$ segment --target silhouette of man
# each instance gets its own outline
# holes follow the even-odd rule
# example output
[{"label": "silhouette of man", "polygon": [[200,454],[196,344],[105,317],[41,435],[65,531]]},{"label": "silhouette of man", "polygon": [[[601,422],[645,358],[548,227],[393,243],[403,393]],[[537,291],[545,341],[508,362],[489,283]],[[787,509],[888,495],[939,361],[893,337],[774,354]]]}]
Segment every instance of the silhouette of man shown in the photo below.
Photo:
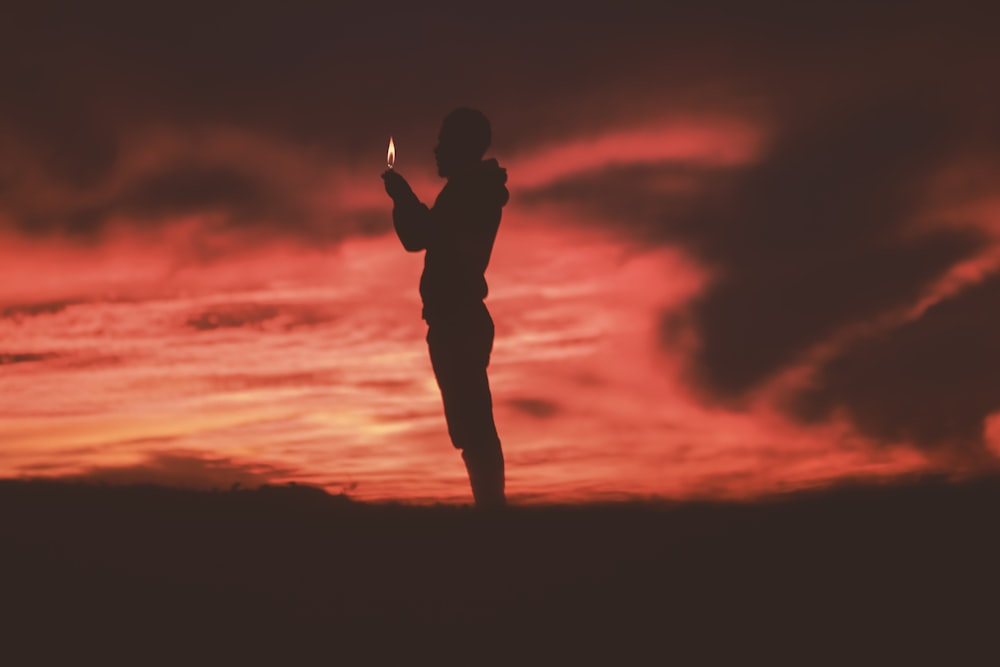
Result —
[{"label": "silhouette of man", "polygon": [[501,216],[501,208],[507,203],[506,172],[495,159],[482,159],[492,140],[489,120],[478,110],[459,108],[445,116],[434,152],[439,175],[448,180],[431,209],[421,203],[403,177],[391,169],[382,174],[386,191],[393,201],[393,223],[398,236],[407,252],[426,251],[420,286],[430,359],[442,397],[449,434],[454,447],[461,450],[477,508],[493,508],[505,506],[504,460],[494,420],[487,370],[494,339],[494,323],[484,302],[488,290],[484,275],[491,255]]}]

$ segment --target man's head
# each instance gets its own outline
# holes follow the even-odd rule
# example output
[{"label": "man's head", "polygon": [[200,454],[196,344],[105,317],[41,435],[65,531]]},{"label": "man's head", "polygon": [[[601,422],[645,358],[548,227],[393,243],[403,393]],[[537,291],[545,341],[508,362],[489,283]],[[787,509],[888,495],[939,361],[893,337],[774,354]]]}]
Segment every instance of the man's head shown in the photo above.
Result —
[{"label": "man's head", "polygon": [[458,108],[448,114],[443,121],[437,145],[434,150],[439,175],[448,178],[478,163],[491,143],[491,129],[489,121],[480,111],[468,108]]}]

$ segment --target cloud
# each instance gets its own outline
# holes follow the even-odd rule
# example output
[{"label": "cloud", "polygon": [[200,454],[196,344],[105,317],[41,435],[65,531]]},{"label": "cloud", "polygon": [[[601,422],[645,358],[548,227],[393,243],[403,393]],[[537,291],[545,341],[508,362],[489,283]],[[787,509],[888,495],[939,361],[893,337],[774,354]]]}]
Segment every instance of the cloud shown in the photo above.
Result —
[{"label": "cloud", "polygon": [[932,306],[920,318],[863,339],[847,347],[818,370],[813,385],[794,396],[789,405],[796,415],[809,422],[826,418],[836,411],[845,411],[863,431],[889,441],[913,442],[926,447],[952,446],[974,457],[983,451],[986,418],[1000,406],[1000,311],[1000,275],[995,275],[950,299]]},{"label": "cloud", "polygon": [[376,173],[362,187],[372,193],[360,199],[351,192],[356,182],[333,158],[314,155],[291,143],[251,131],[197,124],[191,126],[122,128],[118,161],[100,181],[85,187],[53,177],[37,147],[22,146],[22,172],[7,193],[0,192],[0,221],[22,234],[36,237],[58,234],[88,245],[102,241],[112,232],[124,229],[146,233],[195,223],[194,240],[207,246],[229,232],[244,242],[269,241],[278,236],[324,246],[350,236],[385,232],[391,229],[384,194],[375,198],[379,184]]},{"label": "cloud", "polygon": [[[949,267],[985,248],[986,238],[976,230],[940,227],[915,235],[908,228],[921,212],[919,190],[948,156],[959,120],[904,95],[893,100],[854,100],[855,106],[776,139],[757,162],[738,168],[671,163],[610,168],[600,172],[561,179],[530,195],[529,202],[557,202],[626,234],[654,243],[678,243],[716,274],[714,282],[692,302],[686,316],[700,343],[695,364],[698,381],[716,395],[738,398],[841,326],[910,302]],[[676,331],[678,312],[671,310],[663,324],[665,338]]]},{"label": "cloud", "polygon": [[198,312],[190,316],[185,323],[188,327],[200,331],[210,331],[218,329],[241,328],[262,328],[272,323],[285,330],[325,323],[335,318],[321,307],[296,304],[254,303],[235,303],[215,306]]},{"label": "cloud", "polygon": [[[796,9],[777,2],[755,3],[752,10],[735,0],[720,9],[688,1],[660,6],[562,10],[519,1],[486,16],[458,2],[446,14],[352,2],[319,5],[292,2],[279,13],[244,6],[237,17],[225,9],[183,0],[165,5],[99,1],[86,9],[23,7],[0,26],[0,73],[6,102],[0,110],[0,216],[26,234],[66,234],[90,243],[119,223],[146,229],[193,215],[264,238],[285,235],[331,244],[351,235],[389,232],[389,218],[377,178],[388,133],[401,140],[401,170],[424,179],[440,118],[458,103],[482,106],[494,120],[497,151],[514,159],[520,171],[511,171],[512,190],[538,187],[566,171],[666,160],[733,165],[755,152],[759,120],[783,128],[830,104],[832,114],[845,87],[860,96],[922,77],[943,93],[941,79],[965,95],[988,86],[974,85],[988,66],[959,67],[963,60],[983,63],[993,36],[954,5],[942,22],[933,3],[897,3],[859,10],[822,2]],[[377,202],[349,206],[359,182]]]},{"label": "cloud", "polygon": [[69,306],[77,302],[66,300],[16,304],[4,307],[0,311],[0,319],[9,319],[18,322],[30,317],[55,314],[62,312]]},{"label": "cloud", "polygon": [[273,200],[277,196],[267,190],[267,184],[257,181],[252,174],[232,167],[214,167],[193,164],[189,165],[175,165],[142,177],[121,196],[121,205],[128,214],[141,218],[158,218],[184,215],[221,207],[227,209],[231,216],[239,220],[249,219],[269,213],[279,217],[281,213],[279,204]]},{"label": "cloud", "polygon": [[298,472],[289,468],[260,463],[239,462],[227,457],[210,457],[188,452],[160,452],[152,454],[143,462],[135,465],[93,467],[82,473],[65,477],[73,480],[114,484],[150,484],[181,488],[204,489],[229,488],[236,484],[245,487],[258,487],[262,485],[283,482]]},{"label": "cloud", "polygon": [[[24,234],[68,233],[89,242],[117,221],[144,227],[192,212],[221,215],[228,224],[335,242],[347,235],[389,231],[383,196],[378,219],[370,209],[316,207],[325,187],[347,197],[343,173],[364,174],[374,194],[388,133],[400,139],[400,168],[420,177],[428,172],[437,125],[446,112],[458,104],[481,105],[494,120],[497,152],[522,159],[523,182],[512,172],[512,186],[533,187],[554,169],[591,169],[601,163],[697,154],[721,163],[743,158],[754,138],[743,131],[792,96],[824,104],[823,86],[843,88],[842,71],[882,86],[885,56],[904,49],[914,69],[932,69],[942,50],[907,48],[914,34],[928,41],[957,42],[955,29],[919,3],[854,11],[820,2],[796,10],[783,3],[756,3],[752,11],[736,1],[720,10],[689,1],[661,6],[562,10],[519,1],[486,16],[458,2],[446,14],[352,2],[324,5],[291,3],[280,12],[242,7],[237,17],[228,10],[183,0],[165,5],[104,2],[52,12],[43,7],[23,7],[0,26],[0,72],[6,104],[0,109],[0,148],[7,159],[0,169],[0,212]],[[971,55],[993,36],[981,30],[961,42]],[[727,124],[728,132],[703,133],[705,114]],[[690,128],[662,132],[665,119],[695,119]],[[845,63],[831,76],[829,62],[838,58]]]},{"label": "cloud", "polygon": [[539,419],[549,418],[557,414],[560,410],[559,405],[551,401],[538,398],[516,398],[508,400],[508,404],[523,413]]},{"label": "cloud", "polygon": [[306,371],[302,372],[263,373],[254,374],[244,373],[223,373],[211,375],[207,377],[213,388],[223,391],[242,391],[266,388],[282,388],[289,387],[296,388],[318,386],[329,386],[337,380],[337,374],[330,372]]},{"label": "cloud", "polygon": [[[758,82],[770,103],[761,126],[766,140],[749,161],[707,162],[689,157],[611,161],[592,171],[564,173],[532,190],[522,202],[528,205],[555,205],[577,222],[602,225],[635,242],[679,246],[712,276],[707,287],[682,308],[664,311],[659,329],[665,353],[683,357],[689,383],[706,402],[741,407],[780,373],[807,360],[815,347],[832,343],[847,328],[870,324],[874,340],[833,350],[813,377],[816,387],[800,396],[788,414],[810,422],[846,412],[859,430],[878,439],[967,452],[981,445],[984,416],[1000,405],[988,375],[948,376],[952,399],[942,399],[933,381],[912,386],[898,378],[932,378],[937,373],[930,340],[938,336],[939,356],[965,369],[976,360],[991,369],[992,354],[977,343],[981,331],[992,332],[990,317],[977,323],[966,312],[961,291],[990,273],[986,270],[946,296],[956,300],[954,308],[940,308],[911,324],[878,328],[875,324],[926,299],[952,270],[976,263],[996,250],[996,219],[969,223],[938,208],[932,193],[943,174],[959,170],[964,187],[952,187],[952,207],[977,207],[998,194],[997,186],[981,187],[996,170],[1000,133],[985,119],[1000,112],[1000,95],[980,89],[986,61],[966,59],[980,48],[975,28],[969,29],[967,51],[944,48],[935,53],[936,63],[925,63],[909,16],[905,24],[880,36],[858,35],[872,50],[822,56],[817,45],[799,44],[795,57],[758,71],[737,65],[733,75]],[[967,327],[972,346],[963,351],[957,338]],[[903,357],[916,368],[892,366]],[[883,389],[886,396],[864,390],[865,386]],[[965,30],[950,23],[945,32]],[[908,62],[897,54],[914,54]]]},{"label": "cloud", "polygon": [[57,355],[46,353],[0,353],[0,365],[8,365],[44,361]]},{"label": "cloud", "polygon": [[200,331],[206,331],[224,328],[240,328],[260,325],[279,316],[279,310],[275,305],[253,304],[231,305],[204,311],[190,317],[186,322],[187,326]]},{"label": "cloud", "polygon": [[686,169],[737,166],[753,161],[760,149],[762,131],[750,123],[736,119],[710,118],[681,118],[661,122],[658,126],[608,131],[541,147],[525,158],[510,164],[511,170],[517,174],[517,182],[530,201],[559,192],[559,184],[574,182],[572,177],[623,168],[634,171],[641,166],[679,165]]}]

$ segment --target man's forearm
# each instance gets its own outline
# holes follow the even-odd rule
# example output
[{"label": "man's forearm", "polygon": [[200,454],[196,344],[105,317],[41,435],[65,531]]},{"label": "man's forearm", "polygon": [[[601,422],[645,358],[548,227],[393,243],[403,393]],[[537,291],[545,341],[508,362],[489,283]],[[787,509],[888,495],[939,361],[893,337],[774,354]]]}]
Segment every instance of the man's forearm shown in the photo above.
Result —
[{"label": "man's forearm", "polygon": [[401,198],[395,201],[392,215],[395,231],[406,251],[415,252],[426,248],[427,227],[430,210],[413,195],[409,197]]}]

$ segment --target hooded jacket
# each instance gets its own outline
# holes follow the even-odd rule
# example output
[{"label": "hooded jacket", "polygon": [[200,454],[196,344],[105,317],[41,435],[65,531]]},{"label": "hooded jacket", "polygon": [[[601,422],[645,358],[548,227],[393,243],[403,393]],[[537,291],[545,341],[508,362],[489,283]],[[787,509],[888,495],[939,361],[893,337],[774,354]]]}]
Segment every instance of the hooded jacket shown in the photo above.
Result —
[{"label": "hooded jacket", "polygon": [[509,199],[506,170],[493,158],[479,163],[471,169],[451,177],[430,209],[412,194],[395,202],[393,213],[394,227],[405,249],[412,252],[426,250],[420,292],[423,302],[423,318],[429,322],[464,312],[481,305],[488,293],[485,275],[500,222],[502,208]]}]

